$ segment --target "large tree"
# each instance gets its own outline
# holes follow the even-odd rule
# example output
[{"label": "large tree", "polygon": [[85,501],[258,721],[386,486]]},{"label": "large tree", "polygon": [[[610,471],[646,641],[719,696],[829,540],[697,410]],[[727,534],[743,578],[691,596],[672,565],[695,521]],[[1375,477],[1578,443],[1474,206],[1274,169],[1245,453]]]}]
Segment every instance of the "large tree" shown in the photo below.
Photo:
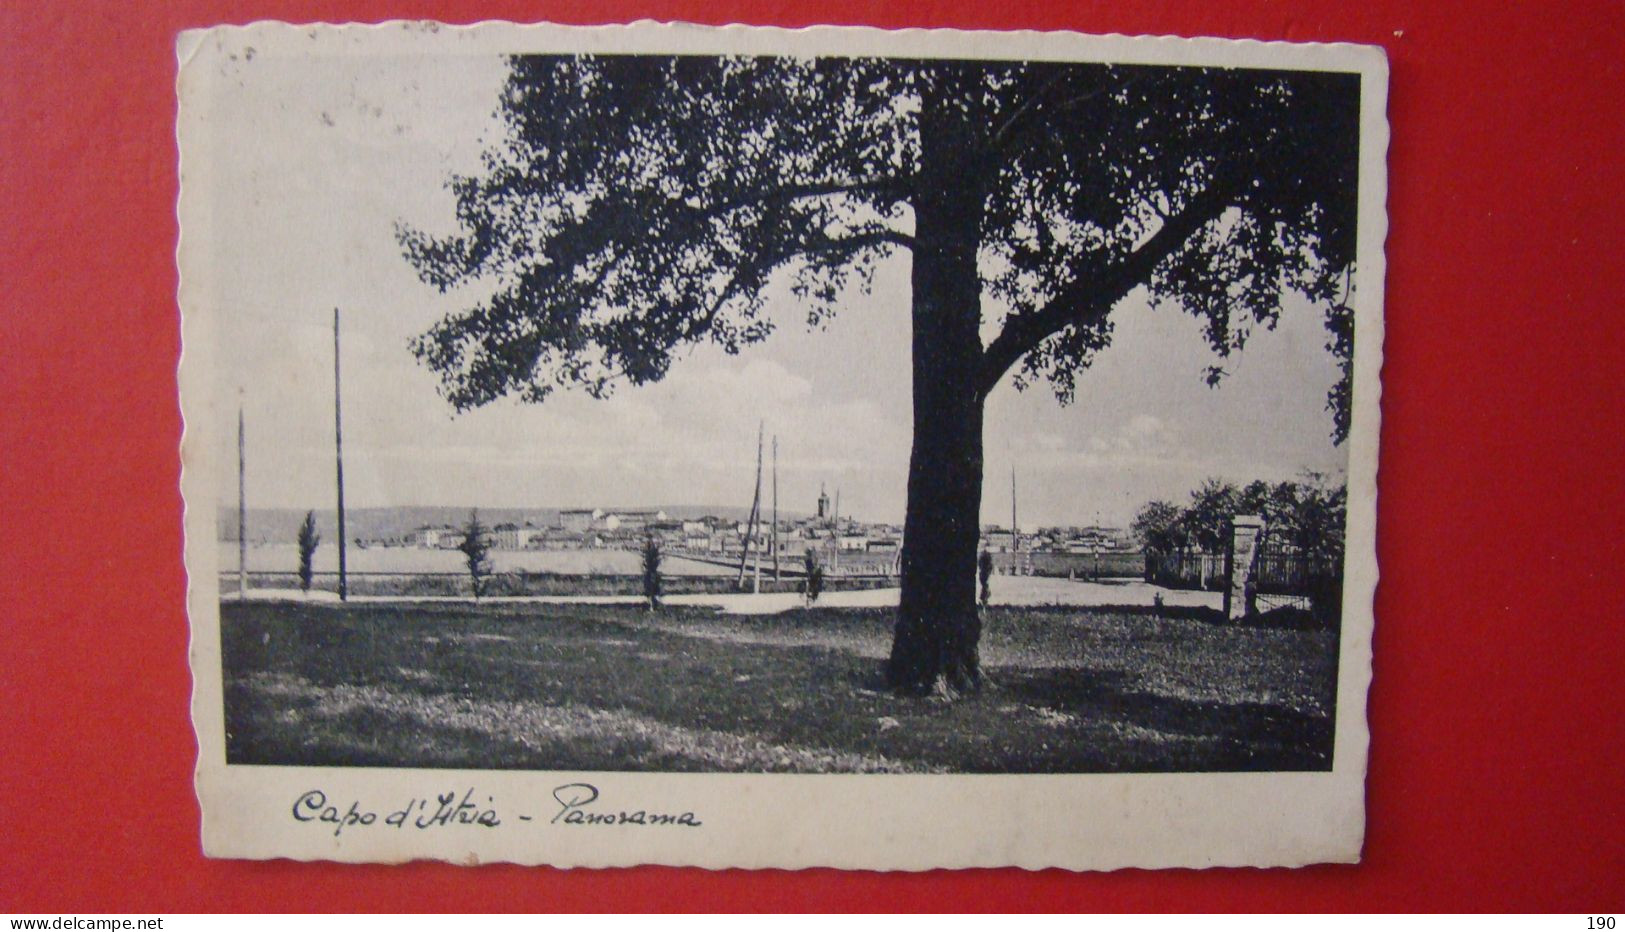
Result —
[{"label": "large tree", "polygon": [[[1197,315],[1220,358],[1242,347],[1251,325],[1273,325],[1288,288],[1322,304],[1346,377],[1352,342],[1346,285],[1353,258],[1359,78],[1351,74],[1050,63],[751,57],[547,56],[515,58],[499,106],[506,130],[477,176],[452,178],[460,230],[444,238],[402,226],[398,238],[423,279],[443,290],[477,282],[489,297],[437,324],[413,344],[453,405],[464,410],[510,394],[535,402],[568,385],[601,397],[618,385],[659,381],[681,347],[708,341],[734,353],[772,333],[763,292],[771,279],[790,280],[811,325],[834,312],[847,286],[867,284],[876,262],[899,251],[911,254],[913,426],[900,606],[886,675],[899,691],[968,690],[980,684],[975,583],[985,398],[1008,375],[1021,387],[1046,378],[1064,403],[1075,397],[1077,373],[1110,341],[1112,311],[1136,288]],[[1338,436],[1347,430],[1347,377],[1329,399]]]}]

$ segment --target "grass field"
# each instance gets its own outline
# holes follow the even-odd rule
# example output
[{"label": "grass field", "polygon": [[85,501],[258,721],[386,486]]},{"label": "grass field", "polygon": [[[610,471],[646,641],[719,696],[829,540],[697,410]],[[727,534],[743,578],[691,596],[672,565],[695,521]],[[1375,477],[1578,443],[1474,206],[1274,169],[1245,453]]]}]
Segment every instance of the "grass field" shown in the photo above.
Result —
[{"label": "grass field", "polygon": [[890,610],[824,609],[739,618],[700,608],[669,608],[653,615],[629,606],[330,605],[221,602],[228,760],[233,763],[522,769],[792,772],[1051,772],[1321,770],[1330,768],[1337,636],[1334,631],[1226,625],[1200,610],[990,609],[984,618],[983,663],[992,685],[980,695],[955,702],[895,698],[884,691],[878,670],[890,643]]}]

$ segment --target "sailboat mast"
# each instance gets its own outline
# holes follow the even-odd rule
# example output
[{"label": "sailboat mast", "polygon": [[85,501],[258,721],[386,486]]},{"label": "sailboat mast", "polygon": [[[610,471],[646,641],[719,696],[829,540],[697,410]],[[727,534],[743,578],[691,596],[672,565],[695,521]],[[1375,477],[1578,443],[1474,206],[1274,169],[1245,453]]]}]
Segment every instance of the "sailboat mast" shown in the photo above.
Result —
[{"label": "sailboat mast", "polygon": [[776,583],[780,578],[779,549],[779,528],[777,472],[777,462],[778,444],[776,434],[772,440],[772,522],[770,543],[773,566],[773,578]]},{"label": "sailboat mast", "polygon": [[[751,555],[751,548],[760,515],[760,500],[761,496],[763,424],[759,422],[757,459],[756,466],[755,489],[742,548],[740,565],[736,582],[736,589],[742,589],[747,565]],[[759,558],[758,563],[757,587],[759,591]]]},{"label": "sailboat mast", "polygon": [[[763,425],[759,423],[756,490],[755,497],[757,504],[753,509],[752,522],[752,533],[758,528],[760,523],[760,513],[759,508],[762,485]],[[760,593],[761,573],[761,542],[757,540],[754,554],[753,593]]]}]

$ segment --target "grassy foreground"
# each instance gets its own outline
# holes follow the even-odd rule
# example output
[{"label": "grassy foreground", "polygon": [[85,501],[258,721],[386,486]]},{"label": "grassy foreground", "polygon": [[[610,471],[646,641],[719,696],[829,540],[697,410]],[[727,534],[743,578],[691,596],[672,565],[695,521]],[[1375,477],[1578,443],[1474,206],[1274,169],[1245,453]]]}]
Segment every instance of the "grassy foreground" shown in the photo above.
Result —
[{"label": "grassy foreground", "polygon": [[895,698],[884,691],[879,668],[890,644],[890,610],[818,609],[767,616],[726,616],[704,608],[669,608],[652,615],[632,606],[496,605],[334,605],[221,602],[228,761],[232,763],[521,769],[824,772],[1049,772],[1319,770],[1331,768],[1337,632],[1229,626],[1196,612],[993,608],[984,615],[983,663],[992,685],[979,696],[955,702]]}]

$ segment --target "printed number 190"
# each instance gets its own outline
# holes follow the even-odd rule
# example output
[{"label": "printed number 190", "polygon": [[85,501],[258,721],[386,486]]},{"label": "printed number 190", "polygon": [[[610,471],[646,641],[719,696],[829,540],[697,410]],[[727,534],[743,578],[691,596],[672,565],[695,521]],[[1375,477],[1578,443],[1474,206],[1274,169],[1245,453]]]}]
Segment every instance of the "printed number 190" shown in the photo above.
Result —
[{"label": "printed number 190", "polygon": [[1588,919],[1588,930],[1614,930],[1616,927],[1616,921],[1614,916],[1590,916]]}]

